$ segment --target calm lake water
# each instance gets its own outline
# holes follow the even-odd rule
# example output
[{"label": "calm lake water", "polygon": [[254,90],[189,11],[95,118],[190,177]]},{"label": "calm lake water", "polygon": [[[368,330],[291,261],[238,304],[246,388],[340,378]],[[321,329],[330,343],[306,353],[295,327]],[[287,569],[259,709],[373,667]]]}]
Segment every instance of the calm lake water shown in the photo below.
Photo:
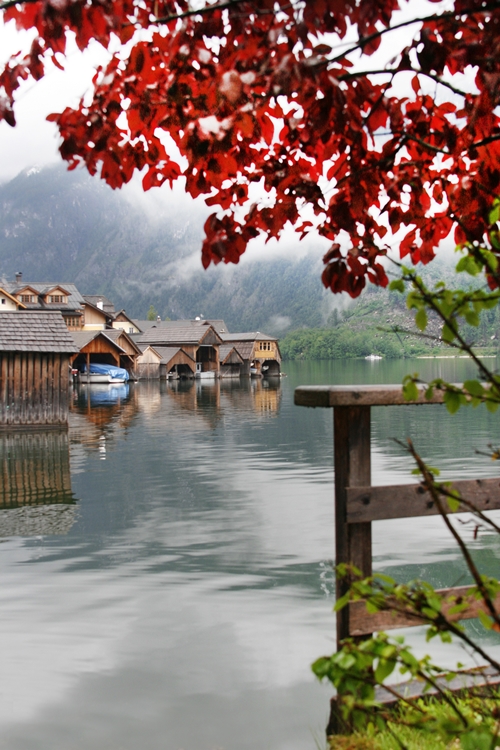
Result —
[{"label": "calm lake water", "polygon": [[[308,665],[318,656],[334,649],[333,584],[331,561],[334,555],[332,411],[294,407],[293,388],[304,384],[399,383],[407,371],[459,381],[476,374],[464,360],[363,361],[284,364],[288,377],[275,382],[149,383],[75,391],[68,436],[0,437],[0,456],[4,466],[0,511],[0,665],[0,749],[11,750],[311,750],[322,744],[331,690],[315,681]],[[500,476],[500,466],[475,452],[500,443],[500,418],[481,409],[465,409],[451,418],[441,406],[380,407],[372,411],[373,485],[412,481],[410,462],[393,439],[412,436],[418,450],[448,477]],[[469,581],[459,555],[439,518],[374,523],[374,566],[404,580],[420,576],[444,586]],[[499,575],[499,540],[487,533],[472,541],[472,527],[460,525],[486,572]],[[448,651],[436,644],[433,652],[443,664],[466,659],[458,647]],[[409,636],[418,649],[425,648],[419,628]],[[493,634],[485,643],[496,650],[500,641]]]}]

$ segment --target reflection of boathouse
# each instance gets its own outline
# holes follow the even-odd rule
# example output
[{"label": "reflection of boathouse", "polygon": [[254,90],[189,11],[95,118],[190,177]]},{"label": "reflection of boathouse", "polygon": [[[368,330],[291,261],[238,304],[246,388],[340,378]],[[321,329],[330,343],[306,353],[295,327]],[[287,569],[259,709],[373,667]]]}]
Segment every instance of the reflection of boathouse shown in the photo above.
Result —
[{"label": "reflection of boathouse", "polygon": [[38,431],[32,432],[25,431],[0,434],[0,463],[1,469],[0,492],[0,537],[17,535],[25,536],[67,533],[73,524],[75,516],[75,502],[71,489],[68,431]]}]

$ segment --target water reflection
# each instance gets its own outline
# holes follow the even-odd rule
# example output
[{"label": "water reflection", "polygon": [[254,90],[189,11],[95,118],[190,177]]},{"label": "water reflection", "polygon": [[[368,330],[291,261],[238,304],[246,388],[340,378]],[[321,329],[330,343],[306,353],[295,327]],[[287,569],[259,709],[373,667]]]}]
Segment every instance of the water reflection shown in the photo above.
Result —
[{"label": "water reflection", "polygon": [[108,444],[113,442],[116,437],[116,433],[129,428],[137,415],[139,408],[138,395],[128,383],[122,384],[110,384],[74,385],[70,407],[69,423],[71,428],[71,437],[72,443],[76,443],[93,452],[97,452],[102,460],[106,460]]},{"label": "water reflection", "polygon": [[[286,363],[289,377],[277,382],[257,380],[131,384],[125,394],[75,389],[70,421],[70,461],[72,486],[79,499],[79,516],[67,535],[1,540],[0,559],[2,569],[0,641],[10,646],[2,656],[3,692],[0,704],[0,734],[8,750],[68,750],[68,736],[73,750],[101,747],[153,750],[275,749],[304,750],[322,744],[330,690],[317,685],[308,668],[313,658],[334,648],[333,578],[330,560],[334,556],[332,410],[294,408],[294,385],[318,382],[400,382],[405,371],[416,372],[423,363]],[[499,419],[490,414],[467,410],[453,418],[433,407],[373,410],[373,479],[380,484],[408,481],[410,466],[391,438],[412,436],[447,471],[490,473],[498,467],[473,453],[475,448],[500,438]],[[406,580],[420,573],[443,585],[459,582],[464,569],[440,518],[423,518],[374,523],[374,565]],[[498,570],[498,553],[493,538],[481,537],[472,544],[487,572]],[[462,368],[453,367],[452,381],[472,376]]]},{"label": "water reflection", "polygon": [[24,432],[0,434],[0,459],[1,471],[0,494],[0,537],[66,534],[71,528],[75,519],[75,503],[71,488],[68,431],[52,431],[30,433]]}]

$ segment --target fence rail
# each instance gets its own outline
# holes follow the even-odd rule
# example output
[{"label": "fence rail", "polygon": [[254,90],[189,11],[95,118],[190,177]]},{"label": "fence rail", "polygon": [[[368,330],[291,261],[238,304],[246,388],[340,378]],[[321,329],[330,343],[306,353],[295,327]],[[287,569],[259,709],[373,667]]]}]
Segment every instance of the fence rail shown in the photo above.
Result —
[{"label": "fence rail", "polygon": [[[439,512],[430,495],[422,485],[415,484],[379,487],[371,487],[371,450],[370,441],[371,407],[379,406],[439,404],[443,402],[443,392],[435,391],[431,399],[426,399],[424,386],[419,388],[418,399],[411,401],[404,400],[401,385],[368,385],[364,386],[303,386],[295,389],[295,405],[309,407],[334,408],[335,522],[336,564],[350,564],[356,566],[365,577],[372,576],[372,521],[433,515]],[[365,637],[378,630],[417,626],[423,621],[410,613],[387,611],[368,614],[364,601],[356,601],[337,613],[337,648],[346,637]],[[500,509],[500,478],[457,481],[451,487],[482,511]],[[465,597],[470,586],[440,590],[447,597],[443,604],[443,611],[449,610],[459,597]],[[461,620],[477,617],[483,603],[469,596],[468,606],[453,619]],[[336,577],[336,594],[338,599],[345,594],[349,585],[345,579]],[[330,734],[337,727],[334,704],[329,725]],[[456,512],[465,512],[470,509],[463,503]],[[495,606],[500,612],[500,595],[495,602]]]}]

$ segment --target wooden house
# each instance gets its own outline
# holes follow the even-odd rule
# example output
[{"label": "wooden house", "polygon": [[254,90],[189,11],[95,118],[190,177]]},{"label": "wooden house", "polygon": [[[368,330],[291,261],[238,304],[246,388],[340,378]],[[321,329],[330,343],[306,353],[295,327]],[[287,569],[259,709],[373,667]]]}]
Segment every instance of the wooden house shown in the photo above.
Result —
[{"label": "wooden house", "polygon": [[102,311],[111,319],[113,319],[115,315],[115,308],[113,303],[107,298],[103,295],[89,295],[85,294],[83,297],[85,302]]},{"label": "wooden house", "polygon": [[56,311],[20,310],[0,314],[0,427],[27,425],[31,427],[66,425],[68,417],[68,409],[70,357],[76,350],[72,335],[68,330],[60,313]]},{"label": "wooden house", "polygon": [[113,328],[123,330],[130,334],[138,334],[142,332],[142,329],[131,318],[127,316],[125,310],[120,310],[114,317],[111,324]]},{"label": "wooden house", "polygon": [[162,347],[158,346],[154,348],[161,355],[160,370],[160,378],[175,379],[190,377],[196,372],[196,361],[183,348],[173,347]]},{"label": "wooden house", "polygon": [[196,361],[190,356],[180,347],[168,347],[137,344],[141,349],[142,353],[137,361],[137,377],[140,379],[174,379],[194,377],[196,370]]},{"label": "wooden house", "polygon": [[0,287],[0,312],[15,311],[21,309],[26,309],[26,305],[13,295],[4,289]]},{"label": "wooden house", "polygon": [[71,358],[71,364],[74,369],[83,370],[84,366],[88,370],[91,363],[113,365],[126,369],[133,378],[135,378],[136,361],[142,352],[135,342],[123,330],[108,329],[100,331],[77,331],[72,334],[77,353]]},{"label": "wooden house", "polygon": [[247,333],[232,333],[220,334],[225,345],[231,344],[238,352],[244,362],[241,373],[245,375],[270,376],[279,376],[281,371],[281,355],[277,338],[258,332],[251,332]]},{"label": "wooden house", "polygon": [[229,343],[230,344],[222,344],[219,349],[220,363],[220,374],[221,378],[235,377],[239,378],[243,374],[244,366],[244,360],[235,347]]},{"label": "wooden house", "polygon": [[153,347],[149,345],[137,344],[139,349],[141,350],[141,354],[137,357],[136,366],[136,375],[138,379],[152,380],[153,379],[160,379],[160,365],[162,358],[161,354]]},{"label": "wooden house", "polygon": [[90,297],[84,296],[84,302],[83,304],[84,314],[82,330],[89,331],[93,331],[104,330],[112,327],[113,318],[113,314],[103,308],[102,301],[99,299],[95,305],[93,301],[95,297]]},{"label": "wooden house", "polygon": [[194,325],[188,321],[171,321],[162,323],[143,332],[137,343],[143,345],[151,345],[158,351],[159,347],[179,350],[176,365],[182,365],[183,375],[205,378],[218,376],[220,371],[219,358],[219,347],[222,342],[220,335],[215,331],[211,325]]},{"label": "wooden house", "polygon": [[84,322],[84,299],[74,284],[64,284],[44,282],[23,282],[21,273],[17,273],[15,282],[7,282],[3,285],[4,289],[18,301],[24,305],[27,310],[48,311],[59,311],[69,329],[77,331],[82,329]]}]

